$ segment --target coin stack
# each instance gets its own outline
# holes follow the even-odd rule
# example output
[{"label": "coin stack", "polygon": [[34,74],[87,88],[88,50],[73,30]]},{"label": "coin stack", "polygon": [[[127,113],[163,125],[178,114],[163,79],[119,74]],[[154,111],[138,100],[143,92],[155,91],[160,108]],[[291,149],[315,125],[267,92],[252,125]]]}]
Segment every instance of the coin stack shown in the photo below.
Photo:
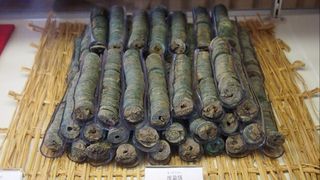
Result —
[{"label": "coin stack", "polygon": [[280,157],[283,153],[284,136],[278,131],[271,105],[265,92],[263,84],[264,78],[253,47],[250,41],[250,33],[229,18],[227,9],[222,5],[217,5],[209,12],[205,7],[197,7],[192,10],[192,23],[188,22],[185,12],[179,11],[170,12],[163,6],[157,6],[148,12],[144,10],[135,10],[132,15],[127,15],[124,6],[112,6],[109,11],[102,8],[92,8],[90,22],[82,36],[75,40],[73,59],[66,80],[68,87],[62,100],[56,107],[40,148],[43,155],[52,158],[61,156],[65,151],[70,160],[80,163],[87,162],[94,166],[105,165],[115,160],[116,165],[128,168],[137,166],[144,158],[152,165],[161,165],[170,163],[172,155],[176,154],[184,161],[190,162],[199,161],[203,155],[212,156],[226,154],[232,157],[244,157],[254,150],[260,150],[266,155],[273,158]]}]

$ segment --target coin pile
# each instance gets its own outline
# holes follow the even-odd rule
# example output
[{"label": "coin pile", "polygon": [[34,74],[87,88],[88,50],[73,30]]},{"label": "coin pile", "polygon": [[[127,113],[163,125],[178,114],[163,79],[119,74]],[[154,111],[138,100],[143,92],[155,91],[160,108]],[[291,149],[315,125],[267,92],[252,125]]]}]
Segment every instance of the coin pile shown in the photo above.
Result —
[{"label": "coin pile", "polygon": [[145,158],[152,164],[168,164],[173,154],[177,153],[182,160],[191,162],[200,160],[203,155],[216,156],[225,153],[232,157],[243,157],[255,150],[259,150],[267,156],[275,158],[283,154],[284,137],[277,129],[271,105],[265,92],[263,84],[264,78],[250,40],[250,33],[236,22],[229,19],[227,9],[222,5],[216,5],[210,13],[206,8],[198,7],[193,9],[193,23],[188,22],[185,13],[180,11],[170,12],[163,6],[157,6],[149,12],[137,9],[131,16],[127,15],[124,7],[114,5],[109,11],[101,8],[95,8],[91,11],[90,23],[81,37],[76,39],[73,58],[66,81],[68,85],[67,91],[53,114],[40,149],[44,156],[53,158],[61,156],[65,151],[70,160],[80,163],[87,162],[94,166],[109,164],[114,158],[117,165],[125,167],[135,167]]}]

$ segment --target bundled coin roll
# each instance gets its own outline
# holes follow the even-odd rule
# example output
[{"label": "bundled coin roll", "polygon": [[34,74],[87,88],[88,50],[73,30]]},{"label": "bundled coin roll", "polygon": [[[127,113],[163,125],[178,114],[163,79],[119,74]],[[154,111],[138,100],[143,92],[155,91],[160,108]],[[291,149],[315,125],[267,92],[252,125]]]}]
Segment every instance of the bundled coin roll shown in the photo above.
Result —
[{"label": "bundled coin roll", "polygon": [[275,121],[275,116],[274,116],[271,104],[269,101],[264,101],[266,102],[262,102],[261,107],[263,109],[263,113],[265,129],[267,137],[266,141],[266,145],[272,147],[281,147],[285,141],[284,136],[283,134],[279,132]]},{"label": "bundled coin roll", "polygon": [[111,144],[105,141],[101,141],[101,142],[92,143],[86,147],[85,152],[86,155],[90,164],[94,166],[98,166],[108,164],[113,159],[114,155],[115,154]]},{"label": "bundled coin roll", "polygon": [[254,120],[258,119],[259,111],[260,111],[259,107],[254,98],[251,94],[250,89],[248,89],[247,97],[244,99],[236,109],[235,111],[240,118],[240,120],[244,123],[248,124],[253,122]]},{"label": "bundled coin roll", "polygon": [[[228,14],[226,7],[222,5],[219,5],[214,7],[212,13],[214,16],[215,27],[216,33],[219,36],[224,38],[229,44],[236,56],[241,56],[241,49],[238,38],[238,34],[236,22],[229,19]],[[239,66],[238,68],[242,70],[238,73],[242,73],[240,72],[243,71]],[[242,63],[238,63],[237,66],[238,66]],[[240,60],[239,60],[240,62],[242,61]]]},{"label": "bundled coin roll", "polygon": [[187,132],[184,126],[181,124],[177,122],[173,122],[169,127],[168,126],[164,132],[164,136],[165,138],[170,144],[177,145],[181,144],[186,140]]},{"label": "bundled coin roll", "polygon": [[208,49],[208,47],[210,43],[211,37],[211,33],[210,31],[211,29],[209,25],[204,23],[200,23],[198,24],[197,25],[196,33],[197,35],[197,48],[202,49]]},{"label": "bundled coin roll", "polygon": [[217,87],[219,91],[220,100],[226,105],[230,108],[234,108],[239,104],[243,97],[243,90],[238,76],[235,69],[234,64],[233,56],[228,53],[229,51],[227,43],[225,40],[219,37],[217,37],[212,40],[211,45],[212,52],[211,61],[214,68],[215,78],[217,82]]},{"label": "bundled coin roll", "polygon": [[83,128],[82,131],[84,139],[91,143],[97,142],[103,140],[106,134],[106,133],[103,129],[98,123],[94,122],[89,122],[91,123],[87,123]]},{"label": "bundled coin roll", "polygon": [[243,94],[242,88],[234,69],[233,64],[232,56],[227,54],[222,54],[224,55],[221,55],[216,58],[214,63],[215,67],[215,75],[217,82],[218,86],[219,94],[221,101],[231,108],[233,108],[237,106],[240,102],[242,100]]},{"label": "bundled coin roll", "polygon": [[200,114],[204,117],[210,119],[216,119],[223,115],[223,109],[219,100],[218,101],[218,96],[216,88],[214,82],[209,55],[209,51],[198,51],[195,58],[194,62],[195,76],[195,81],[196,89],[198,92],[199,96],[200,110]]},{"label": "bundled coin roll", "polygon": [[213,13],[215,16],[217,34],[227,40],[227,41],[232,49],[231,54],[233,56],[233,60],[235,65],[235,69],[237,70],[239,79],[242,85],[245,96],[243,100],[240,105],[236,109],[236,113],[240,118],[241,121],[247,124],[251,123],[258,118],[259,112],[259,108],[250,87],[245,70],[243,68],[243,62],[246,60],[243,60],[242,52],[238,36],[238,26],[236,22],[229,19],[227,9],[223,5],[219,5],[214,8]]},{"label": "bundled coin roll", "polygon": [[80,59],[79,61],[81,54],[81,44],[82,38],[79,37],[75,39],[74,44],[74,50],[71,64],[70,64],[68,73],[67,78],[67,82],[70,83],[75,76],[76,74],[79,70],[80,64]]},{"label": "bundled coin roll", "polygon": [[[209,53],[208,51],[197,51],[196,54],[196,56],[194,60],[195,69],[195,75],[198,81],[201,81],[208,78],[212,78],[212,72],[210,64]],[[215,89],[212,90],[215,91]],[[213,93],[215,93],[214,91]]]},{"label": "bundled coin roll", "polygon": [[[266,108],[268,103],[264,98],[263,79],[262,73],[258,61],[255,60],[255,54],[250,42],[249,36],[247,32],[240,28],[240,32],[237,24],[235,21],[231,21],[228,17],[227,9],[222,5],[215,7],[213,11],[215,18],[217,33],[219,35],[226,39],[233,48],[233,53],[234,61],[238,71],[239,78],[243,85],[244,91],[246,92],[246,96],[236,109],[235,112],[239,118],[244,124],[248,124],[243,130],[243,138],[249,146],[248,147],[249,149],[253,147],[255,148],[263,143],[265,135],[261,129],[262,123],[268,130],[268,123],[263,122],[262,119],[267,120],[268,122],[268,117],[272,117],[272,109]],[[266,131],[267,138],[263,151],[266,155],[273,157],[280,157],[283,153],[283,147],[281,146],[284,141],[283,136],[277,132],[277,128],[274,122],[270,118],[270,124],[275,133],[272,136],[271,141],[275,142],[276,146],[268,146],[268,131]],[[262,111],[263,118],[259,117],[260,107]],[[256,120],[258,124],[254,123],[250,124],[253,120]],[[259,105],[257,102],[258,99]]]},{"label": "bundled coin roll", "polygon": [[103,53],[104,49],[106,48],[107,38],[107,32],[108,28],[107,19],[107,13],[105,9],[96,7],[91,10],[90,18],[91,34],[91,36],[90,51],[99,54]]},{"label": "bundled coin roll", "polygon": [[225,149],[225,144],[224,140],[220,137],[215,138],[213,141],[207,142],[209,143],[204,144],[204,150],[207,155],[211,156],[215,156],[219,155],[223,153]]},{"label": "bundled coin roll", "polygon": [[69,141],[71,141],[79,137],[80,133],[80,123],[72,117],[75,106],[75,102],[74,95],[77,84],[81,73],[80,74],[80,64],[84,59],[89,50],[85,49],[79,58],[78,63],[74,63],[73,66],[79,66],[79,67],[73,69],[73,71],[77,71],[75,72],[68,72],[74,74],[73,77],[69,76],[69,82],[67,90],[65,94],[65,109],[63,113],[63,116],[59,131],[59,134],[65,139]]},{"label": "bundled coin roll", "polygon": [[285,140],[283,135],[278,130],[275,118],[270,101],[269,101],[266,93],[264,87],[264,78],[258,61],[256,58],[254,49],[250,41],[249,33],[245,28],[240,28],[239,37],[243,52],[245,68],[249,76],[253,91],[257,97],[263,113],[262,112],[263,117],[266,137],[266,142],[262,149],[262,152],[269,157],[276,158],[282,155],[284,152],[283,144]]},{"label": "bundled coin roll", "polygon": [[[249,36],[249,32],[242,28],[240,28],[240,32],[239,36],[243,54],[243,63],[246,71],[248,75],[250,80],[253,79],[259,79],[261,85],[263,85],[264,79],[264,77],[259,63],[257,59],[256,58],[255,50],[253,48],[250,42]],[[253,88],[253,90],[256,95],[259,99],[263,101],[265,98],[263,97],[267,97],[265,94],[264,86],[257,86],[262,90],[260,91],[255,91],[255,88]]]},{"label": "bundled coin roll", "polygon": [[237,132],[239,125],[240,124],[237,116],[233,113],[226,113],[220,123],[220,128],[223,134],[228,135],[233,135]]},{"label": "bundled coin roll", "polygon": [[283,155],[285,150],[284,149],[283,145],[285,142],[285,137],[278,129],[270,102],[266,101],[260,104],[263,112],[264,123],[266,139],[265,143],[262,148],[262,152],[267,156],[273,158],[277,158]]},{"label": "bundled coin roll", "polygon": [[116,153],[115,160],[117,164],[118,165],[124,167],[134,167],[138,165],[140,161],[140,155],[137,149],[132,144],[126,143],[124,144],[122,144],[117,148]]},{"label": "bundled coin roll", "polygon": [[52,158],[61,156],[63,154],[65,146],[65,140],[59,136],[59,130],[62,119],[65,106],[65,102],[62,102],[57,106],[53,115],[51,118],[51,121],[47,129],[43,140],[40,149],[41,152],[44,156]]},{"label": "bundled coin roll", "polygon": [[207,121],[201,118],[196,118],[198,119],[195,119],[191,122],[189,127],[190,131],[193,135],[194,138],[197,142],[202,143],[211,141],[215,139],[218,133],[218,131],[217,127],[213,122]]},{"label": "bundled coin roll", "polygon": [[148,77],[149,87],[148,93],[149,97],[150,109],[150,124],[154,127],[158,128],[165,127],[168,123],[170,119],[170,105],[168,93],[164,67],[163,62],[163,61],[160,55],[158,54],[153,53],[148,56],[146,60],[147,73]]},{"label": "bundled coin roll", "polygon": [[[237,107],[235,112],[236,112],[242,122],[248,124],[253,122],[254,121],[260,121],[262,124],[260,116],[259,118],[260,110],[259,106],[250,84],[248,81],[249,76],[248,75],[243,67],[245,61],[244,58],[243,54],[242,49],[237,49],[237,47],[233,54],[235,61],[236,67],[238,67],[238,70],[241,83],[242,82],[243,86],[246,96],[241,104]],[[238,36],[237,35],[234,39],[237,45],[236,46],[241,48],[240,44]],[[238,25],[233,21],[234,28],[237,34],[238,34]]]},{"label": "bundled coin roll", "polygon": [[136,123],[140,122],[144,120],[144,88],[145,88],[143,71],[140,60],[140,55],[138,50],[132,49],[128,49],[125,53],[123,59],[123,65],[126,84],[126,88],[124,93],[123,108],[124,113],[124,117],[128,122],[132,123]]},{"label": "bundled coin roll", "polygon": [[121,125],[120,126],[109,129],[107,137],[107,141],[111,143],[112,143],[113,146],[117,146],[121,144],[125,143],[129,140],[130,132],[125,126]]},{"label": "bundled coin roll", "polygon": [[188,162],[192,162],[199,161],[201,158],[203,154],[203,150],[202,146],[193,140],[193,138],[188,137],[184,143],[180,145],[179,146],[179,155],[181,159]]},{"label": "bundled coin roll", "polygon": [[175,53],[177,54],[181,54],[185,52],[187,47],[186,48],[187,32],[187,23],[186,16],[183,12],[179,11],[176,11],[171,14],[171,33],[170,50]]},{"label": "bundled coin roll", "polygon": [[148,36],[148,30],[147,17],[147,13],[143,10],[138,10],[133,13],[133,17],[132,24],[131,33],[128,42],[128,48],[132,48],[139,49],[144,48],[146,44]]},{"label": "bundled coin roll", "polygon": [[197,48],[200,49],[208,49],[212,38],[211,25],[210,16],[206,8],[200,7],[198,7],[193,9],[193,14],[194,24],[196,31],[196,36]]},{"label": "bundled coin roll", "polygon": [[68,153],[68,158],[72,161],[79,163],[80,163],[84,162],[87,158],[86,152],[85,152],[88,145],[85,141],[81,139],[76,139],[78,140],[73,141],[71,145],[71,147]]},{"label": "bundled coin roll", "polygon": [[139,149],[144,152],[154,152],[158,150],[159,148],[159,141],[160,137],[157,131],[153,128],[149,126],[145,125],[143,127],[139,128],[137,128],[134,132],[133,142],[135,146]]},{"label": "bundled coin roll", "polygon": [[75,91],[74,99],[75,101],[75,106],[73,114],[73,118],[81,122],[83,122],[87,121],[94,116],[95,93],[97,85],[99,81],[100,67],[100,59],[98,55],[94,53],[89,52],[84,58],[82,68],[81,66],[80,74],[81,72]]},{"label": "bundled coin roll", "polygon": [[109,38],[108,47],[109,49],[113,48],[120,49],[122,50],[124,46],[126,33],[126,20],[124,8],[121,6],[114,5],[113,7],[112,5],[110,12],[109,31]]},{"label": "bundled coin roll", "polygon": [[227,154],[232,157],[242,157],[247,156],[249,152],[248,151],[247,146],[243,138],[240,134],[237,134],[229,136],[228,137],[226,140],[226,146],[225,144],[226,152]]},{"label": "bundled coin roll", "polygon": [[251,43],[248,30],[240,26],[239,27],[239,39],[242,49],[243,59],[243,63],[246,71],[249,77],[250,78],[254,76],[260,77],[263,81],[264,80],[264,76],[263,76],[261,68],[259,63],[257,59],[256,58],[256,54],[254,49]]},{"label": "bundled coin roll", "polygon": [[223,5],[218,5],[214,7],[212,12],[215,24],[216,33],[218,36],[226,38],[230,45],[238,51],[240,50],[240,47],[237,38],[237,32],[235,28],[234,23],[229,19],[227,10],[225,6]]},{"label": "bundled coin roll", "polygon": [[159,150],[154,152],[149,152],[148,155],[149,158],[148,159],[149,163],[154,165],[159,164],[164,165],[169,163],[171,159],[171,150],[170,145],[167,141],[163,140],[160,140]]},{"label": "bundled coin roll", "polygon": [[76,84],[79,78],[80,74],[79,71],[75,76],[73,80],[68,84],[72,87],[68,87],[68,89],[65,96],[66,96],[65,101],[65,109],[63,113],[63,118],[60,127],[59,134],[65,139],[70,141],[76,139],[80,134],[80,125],[72,116],[72,115],[74,108],[74,94],[76,86]]},{"label": "bundled coin roll", "polygon": [[80,126],[79,122],[75,120],[72,116],[75,106],[74,93],[81,74],[80,69],[83,62],[85,58],[89,51],[88,49],[89,47],[89,43],[90,33],[89,28],[86,28],[86,29],[82,37],[82,39],[80,39],[75,43],[75,47],[73,57],[72,64],[71,62],[69,71],[68,76],[68,86],[65,95],[65,109],[63,114],[63,118],[61,123],[59,133],[64,139],[68,141],[72,141],[79,137],[80,133]]},{"label": "bundled coin roll", "polygon": [[119,121],[119,111],[121,92],[121,63],[122,65],[121,58],[121,50],[117,49],[109,49],[104,57],[104,61],[105,61],[103,69],[104,70],[103,74],[102,85],[101,93],[100,102],[98,113],[98,117],[101,122],[108,127],[116,125]]},{"label": "bundled coin roll", "polygon": [[159,7],[154,8],[151,13],[151,29],[149,47],[149,53],[155,53],[162,54],[164,53],[166,49],[167,31],[167,25],[166,21],[167,15],[168,13],[166,8],[162,6],[157,6]]},{"label": "bundled coin roll", "polygon": [[248,149],[256,149],[258,148],[264,143],[265,137],[262,127],[262,125],[257,123],[252,123],[248,125],[243,129],[242,134],[244,140],[248,146]]},{"label": "bundled coin roll", "polygon": [[192,68],[191,60],[184,54],[177,54],[172,64],[173,66],[171,74],[172,73],[173,82],[172,83],[173,89],[172,108],[173,106],[174,115],[177,117],[181,117],[189,115],[193,110],[194,106],[193,98],[192,83]]}]

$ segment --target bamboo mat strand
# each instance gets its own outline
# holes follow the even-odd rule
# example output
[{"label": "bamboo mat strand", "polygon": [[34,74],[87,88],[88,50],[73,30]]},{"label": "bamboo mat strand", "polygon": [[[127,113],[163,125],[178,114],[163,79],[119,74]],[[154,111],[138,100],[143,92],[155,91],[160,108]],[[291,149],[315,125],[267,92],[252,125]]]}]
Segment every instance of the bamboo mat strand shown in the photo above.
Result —
[{"label": "bamboo mat strand", "polygon": [[[77,23],[59,23],[49,17],[44,28],[30,24],[31,29],[42,33],[41,39],[38,44],[32,43],[31,46],[38,49],[32,69],[22,68],[28,73],[29,77],[22,93],[10,92],[18,104],[9,128],[0,131],[7,134],[0,153],[0,168],[19,168],[23,170],[25,179],[129,179],[141,179],[144,175],[144,168],[147,162],[141,163],[137,168],[125,169],[117,166],[113,163],[102,167],[93,167],[88,164],[78,164],[71,161],[64,154],[61,158],[53,159],[46,158],[39,152],[39,147],[55,107],[62,97],[66,88],[65,80],[72,57],[74,39],[84,30],[84,25]],[[178,156],[172,157],[170,164],[178,166],[193,165],[203,166],[205,179],[255,179],[259,178],[264,179],[284,179],[288,177],[294,179],[320,179],[319,148],[319,135],[304,100],[309,100],[320,91],[319,88],[308,90],[301,76],[297,73],[298,69],[303,68],[303,62],[290,63],[284,54],[291,49],[285,43],[275,37],[273,32],[274,24],[263,24],[260,20],[246,20],[240,24],[250,29],[253,43],[265,77],[265,86],[276,116],[279,129],[286,137],[285,147],[285,154],[277,160],[271,159],[258,152],[251,154],[247,157],[239,159],[231,158],[225,155],[214,157],[204,157],[200,162],[194,163],[183,162]],[[303,90],[299,89],[298,84],[302,84]]]}]

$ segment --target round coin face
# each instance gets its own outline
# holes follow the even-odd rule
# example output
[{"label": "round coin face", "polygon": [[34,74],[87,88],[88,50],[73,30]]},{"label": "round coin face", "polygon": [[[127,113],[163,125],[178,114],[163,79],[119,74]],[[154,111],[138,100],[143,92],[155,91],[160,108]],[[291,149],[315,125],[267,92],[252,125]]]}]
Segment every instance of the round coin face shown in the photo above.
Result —
[{"label": "round coin face", "polygon": [[179,155],[181,159],[185,161],[192,162],[197,161],[201,159],[203,153],[202,146],[196,142],[191,138],[187,138],[185,142],[183,144],[179,145]]},{"label": "round coin face", "polygon": [[262,144],[265,138],[265,136],[262,128],[259,124],[255,123],[253,123],[251,124],[246,126],[243,131],[243,137],[246,143],[250,144],[251,145],[255,145]]},{"label": "round coin face", "polygon": [[232,154],[239,154],[245,151],[246,149],[246,145],[240,134],[236,134],[238,135],[233,135],[228,137],[226,141],[226,151]]},{"label": "round coin face", "polygon": [[173,123],[164,131],[165,139],[170,143],[175,144],[179,144],[185,141],[186,135],[186,131],[184,127],[181,124],[177,123]]},{"label": "round coin face", "polygon": [[148,126],[146,126],[139,129],[136,129],[135,133],[135,137],[138,142],[143,146],[147,148],[150,148],[154,146],[158,143],[159,139],[159,135],[157,131],[153,128]]},{"label": "round coin face", "polygon": [[164,140],[160,140],[160,143],[158,151],[152,152],[149,153],[149,162],[152,164],[165,164],[169,163],[171,155],[171,151],[169,143]]},{"label": "round coin face", "polygon": [[122,144],[117,148],[116,152],[115,161],[120,164],[133,164],[137,161],[138,155],[136,148],[133,145],[129,144]]}]

